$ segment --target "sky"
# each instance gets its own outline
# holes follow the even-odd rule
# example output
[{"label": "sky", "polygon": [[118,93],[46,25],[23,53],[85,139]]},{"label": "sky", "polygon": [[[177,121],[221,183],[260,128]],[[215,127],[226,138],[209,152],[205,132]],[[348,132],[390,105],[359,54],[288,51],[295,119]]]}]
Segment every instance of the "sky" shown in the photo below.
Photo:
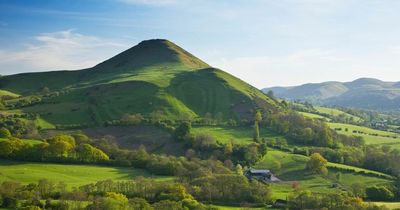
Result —
[{"label": "sky", "polygon": [[1,0],[0,4],[0,75],[6,75],[27,72],[58,70],[74,70],[90,67],[147,39],[162,38],[172,41],[211,65],[226,71],[259,88],[274,86],[288,86],[327,81],[349,81],[364,77],[371,77],[389,81],[400,81],[400,1],[395,0],[162,0]]}]

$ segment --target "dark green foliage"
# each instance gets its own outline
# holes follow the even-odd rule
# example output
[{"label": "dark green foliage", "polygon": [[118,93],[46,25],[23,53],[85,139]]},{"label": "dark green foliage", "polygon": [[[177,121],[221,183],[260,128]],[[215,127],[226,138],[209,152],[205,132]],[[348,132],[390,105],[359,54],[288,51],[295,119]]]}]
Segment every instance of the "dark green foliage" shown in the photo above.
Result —
[{"label": "dark green foliage", "polygon": [[306,118],[294,112],[287,112],[289,113],[281,112],[267,115],[263,122],[264,124],[273,129],[277,132],[285,136],[292,141],[299,144],[316,146],[336,148],[341,144],[352,146],[363,146],[364,142],[362,138],[358,137],[347,136],[338,134],[334,131],[329,128],[326,124],[320,121],[316,121],[312,119]]},{"label": "dark green foliage", "polygon": [[309,191],[305,190],[297,190],[289,196],[288,208],[293,209],[320,209],[341,210],[345,209],[352,210],[385,210],[388,208],[384,207],[380,207],[373,205],[364,203],[361,198],[353,197],[350,196],[345,193],[328,193],[324,194],[318,193],[313,193]]},{"label": "dark green foliage", "polygon": [[310,172],[314,174],[318,174],[327,175],[328,171],[326,166],[327,164],[327,160],[318,153],[313,153],[310,157],[310,158],[306,165],[306,169],[310,171]]},{"label": "dark green foliage", "polygon": [[10,138],[11,136],[11,135],[10,131],[6,128],[2,127],[1,129],[0,127],[0,138]]},{"label": "dark green foliage", "polygon": [[102,151],[101,150],[94,147],[89,144],[82,144],[77,150],[77,151],[79,158],[82,162],[95,163],[95,162],[108,161],[109,159],[108,155],[106,154]]},{"label": "dark green foliage", "polygon": [[393,192],[386,187],[384,186],[374,186],[370,187],[367,187],[366,190],[366,195],[369,199],[379,201],[388,201],[393,200],[394,196]]},{"label": "dark green foliage", "polygon": [[224,175],[218,175],[203,177],[193,180],[190,184],[194,196],[199,199],[203,201],[214,202],[224,202],[228,203],[231,202],[235,203],[239,202],[264,203],[270,201],[271,193],[267,185],[262,184],[256,181],[249,182],[246,177],[240,175],[230,174]]},{"label": "dark green foliage", "polygon": [[174,133],[174,137],[178,140],[182,141],[185,137],[191,133],[191,123],[189,122],[184,122],[182,123],[175,129]]}]

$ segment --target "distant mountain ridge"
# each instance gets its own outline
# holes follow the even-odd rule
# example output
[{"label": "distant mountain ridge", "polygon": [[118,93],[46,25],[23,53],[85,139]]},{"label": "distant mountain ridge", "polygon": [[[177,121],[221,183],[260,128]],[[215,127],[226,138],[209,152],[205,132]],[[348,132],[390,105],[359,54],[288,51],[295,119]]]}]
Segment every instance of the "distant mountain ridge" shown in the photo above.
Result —
[{"label": "distant mountain ridge", "polygon": [[362,78],[349,82],[334,82],[334,81],[319,83],[312,83],[289,87],[278,87],[264,88],[263,93],[272,90],[277,97],[292,100],[296,100],[307,101],[316,104],[339,106],[357,108],[385,111],[400,111],[400,82],[387,82],[372,78]]}]

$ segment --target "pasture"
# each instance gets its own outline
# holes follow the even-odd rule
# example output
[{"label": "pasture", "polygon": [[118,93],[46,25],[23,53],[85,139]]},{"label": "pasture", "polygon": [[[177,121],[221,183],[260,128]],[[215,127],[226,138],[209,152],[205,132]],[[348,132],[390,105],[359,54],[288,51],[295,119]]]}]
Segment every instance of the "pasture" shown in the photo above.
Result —
[{"label": "pasture", "polygon": [[[215,126],[196,126],[192,128],[192,130],[193,134],[197,135],[202,134],[208,134],[214,137],[218,142],[223,143],[227,143],[231,141],[238,144],[248,144],[253,142],[253,133],[254,131],[252,127],[237,127]],[[279,135],[277,135],[265,128],[260,128],[260,137],[263,138],[272,138],[279,137]]]},{"label": "pasture", "polygon": [[105,166],[83,165],[59,164],[20,162],[0,160],[0,182],[7,181],[13,181],[23,183],[23,184],[34,183],[41,179],[47,179],[54,182],[59,182],[63,181],[69,187],[77,187],[102,180],[111,179],[114,181],[124,181],[132,179],[139,176],[148,177],[152,177],[158,180],[163,181],[172,180],[171,177],[152,176],[151,174],[144,170],[125,167],[113,167]]},{"label": "pasture", "polygon": [[326,107],[316,106],[314,108],[320,113],[326,114],[337,117],[338,116],[342,115],[343,116],[350,119],[351,118],[356,122],[361,122],[362,120],[361,118],[350,114],[342,111],[338,109]]},{"label": "pasture", "polygon": [[396,143],[400,143],[400,135],[396,133],[386,131],[378,130],[362,126],[340,123],[328,123],[329,126],[333,129],[341,129],[341,130],[337,132],[346,135],[351,135],[362,136],[367,144],[379,144]]},{"label": "pasture", "polygon": [[[253,168],[266,169],[271,169],[283,182],[271,184],[274,198],[285,199],[289,193],[293,191],[293,185],[295,184],[304,189],[308,189],[314,192],[330,192],[346,190],[354,183],[362,183],[367,186],[378,185],[383,185],[390,184],[393,180],[357,173],[361,171],[379,174],[381,173],[355,167],[339,164],[329,163],[328,166],[334,166],[339,169],[328,168],[329,172],[327,176],[315,175],[311,175],[305,168],[307,162],[309,158],[305,156],[294,154],[292,154],[276,150],[269,150],[266,156],[258,163]],[[341,174],[341,179],[337,181],[336,175],[339,171]],[[358,172],[349,172],[344,169],[354,169]],[[337,183],[339,187],[335,188],[331,187]],[[280,167],[276,167],[279,161]]]}]

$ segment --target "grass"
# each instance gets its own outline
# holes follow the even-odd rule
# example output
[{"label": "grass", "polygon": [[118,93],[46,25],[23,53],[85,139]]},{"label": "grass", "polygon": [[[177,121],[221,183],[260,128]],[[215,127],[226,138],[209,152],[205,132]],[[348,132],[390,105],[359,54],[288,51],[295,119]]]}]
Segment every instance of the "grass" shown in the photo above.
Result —
[{"label": "grass", "polygon": [[370,203],[378,206],[385,206],[390,209],[400,209],[400,202],[372,202]]},{"label": "grass", "polygon": [[6,90],[0,90],[0,98],[4,97],[5,96],[13,98],[16,98],[20,96],[20,95],[14,93]]},{"label": "grass", "polygon": [[[202,134],[208,134],[214,137],[218,142],[223,143],[227,143],[231,141],[238,144],[248,144],[253,142],[253,128],[251,127],[234,127],[212,126],[197,126],[192,128],[192,130],[195,135]],[[270,138],[279,137],[279,136],[268,130],[264,128],[260,128],[260,137],[263,138]]]},{"label": "grass", "polygon": [[328,121],[330,121],[330,119],[328,118],[317,114],[305,112],[297,112],[299,113],[305,117],[311,118],[314,119],[322,119]]},{"label": "grass", "polygon": [[[400,143],[400,135],[396,133],[386,131],[378,130],[366,127],[348,124],[338,123],[328,123],[329,126],[333,129],[337,128],[341,128],[342,130],[337,132],[347,135],[352,135],[361,136],[363,137],[367,144],[379,144],[396,143]],[[347,127],[348,131],[346,132],[345,130]],[[353,133],[353,131],[357,131],[357,133]],[[358,131],[362,132],[363,133],[358,133]]]},{"label": "grass", "polygon": [[242,207],[228,206],[215,205],[212,205],[212,207],[218,208],[220,210],[240,210],[245,209],[260,210],[264,209],[266,208],[258,207],[244,207],[246,208]]},{"label": "grass", "polygon": [[[25,142],[33,145],[43,143],[43,141],[34,139],[20,139]],[[5,141],[8,139],[0,138],[0,141]]]},{"label": "grass", "polygon": [[102,180],[111,179],[114,181],[130,180],[138,176],[151,177],[161,181],[171,180],[171,177],[167,177],[153,176],[144,170],[124,167],[112,167],[88,165],[51,164],[41,163],[18,162],[1,160],[0,163],[0,182],[5,181],[13,181],[20,182],[24,184],[33,183],[41,179],[47,179],[54,182],[64,181],[69,187],[76,187]]},{"label": "grass", "polygon": [[361,122],[362,120],[362,119],[358,117],[342,111],[334,108],[323,107],[319,106],[315,106],[314,108],[319,112],[325,114],[326,114],[337,117],[337,116],[342,115],[343,115],[347,118],[353,118],[355,122]]},{"label": "grass", "polygon": [[[329,169],[329,172],[327,176],[311,175],[305,170],[305,166],[309,158],[305,156],[287,153],[276,150],[270,150],[262,160],[254,166],[254,168],[265,169],[274,169],[275,162],[279,162],[281,165],[281,170],[275,173],[283,182],[270,184],[275,198],[285,199],[289,193],[293,191],[292,186],[295,182],[299,183],[300,187],[304,189],[308,189],[314,192],[331,192],[340,191],[349,187],[354,183],[362,183],[367,186],[376,185],[381,185],[390,184],[392,181],[388,179],[373,177],[357,173],[348,172],[339,168],[343,169],[352,168],[357,170],[355,171],[361,171],[370,172],[369,170],[338,164],[329,163],[329,165],[335,165],[338,169]],[[336,172],[341,172],[342,176],[341,180],[339,181],[341,188],[332,188],[332,184],[339,182],[335,178]],[[372,172],[375,173],[381,174],[378,172]]]}]

